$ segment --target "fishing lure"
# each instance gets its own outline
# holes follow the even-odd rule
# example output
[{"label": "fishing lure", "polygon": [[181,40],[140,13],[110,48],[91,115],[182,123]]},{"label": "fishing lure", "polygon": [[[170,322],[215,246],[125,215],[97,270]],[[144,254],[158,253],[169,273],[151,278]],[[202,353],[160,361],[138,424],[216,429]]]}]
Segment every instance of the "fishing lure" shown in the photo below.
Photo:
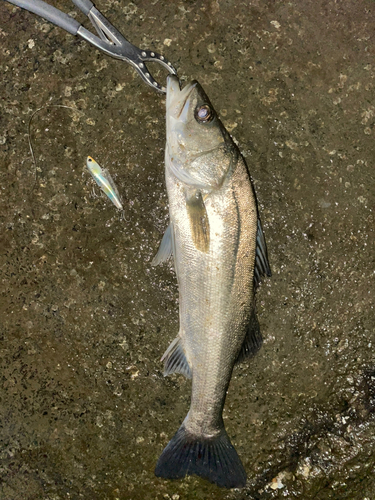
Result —
[{"label": "fishing lure", "polygon": [[118,209],[123,210],[123,208],[118,190],[110,174],[107,169],[102,169],[96,161],[89,155],[87,158],[86,164],[89,171],[97,184]]}]

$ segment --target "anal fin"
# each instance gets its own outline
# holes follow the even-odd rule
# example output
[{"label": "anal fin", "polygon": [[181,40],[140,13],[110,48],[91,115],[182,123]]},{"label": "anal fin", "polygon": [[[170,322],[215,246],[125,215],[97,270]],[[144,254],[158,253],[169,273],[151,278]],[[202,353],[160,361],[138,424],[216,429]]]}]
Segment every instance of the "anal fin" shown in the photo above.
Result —
[{"label": "anal fin", "polygon": [[190,379],[192,378],[192,374],[191,369],[186,357],[181,341],[181,337],[177,336],[172,342],[162,357],[162,361],[164,361],[164,376],[174,373],[179,373]]}]

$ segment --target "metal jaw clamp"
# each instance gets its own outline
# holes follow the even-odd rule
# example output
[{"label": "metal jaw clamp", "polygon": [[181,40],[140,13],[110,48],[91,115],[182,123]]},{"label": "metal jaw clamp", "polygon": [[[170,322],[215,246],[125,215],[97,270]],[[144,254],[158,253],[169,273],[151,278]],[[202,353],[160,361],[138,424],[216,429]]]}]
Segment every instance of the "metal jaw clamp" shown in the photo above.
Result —
[{"label": "metal jaw clamp", "polygon": [[177,75],[177,71],[169,61],[162,55],[154,51],[139,48],[130,43],[99,11],[90,0],[72,0],[75,5],[87,16],[95,28],[99,36],[95,35],[84,27],[72,17],[41,0],[6,0],[9,2],[36,14],[71,33],[79,36],[103,52],[110,56],[130,63],[137,71],[143,81],[159,92],[166,93],[166,87],[157,82],[150,73],[145,63],[148,62],[158,62],[172,74]]}]

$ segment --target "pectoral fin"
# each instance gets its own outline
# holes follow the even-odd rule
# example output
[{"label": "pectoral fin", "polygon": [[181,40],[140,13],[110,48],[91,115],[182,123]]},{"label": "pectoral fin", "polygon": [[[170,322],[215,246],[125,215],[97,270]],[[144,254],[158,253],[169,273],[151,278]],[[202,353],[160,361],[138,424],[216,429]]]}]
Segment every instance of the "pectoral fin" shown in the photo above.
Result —
[{"label": "pectoral fin", "polygon": [[199,251],[206,253],[208,252],[210,243],[210,232],[209,219],[203,199],[201,191],[197,190],[189,190],[186,194],[186,202],[187,212],[189,220],[192,238],[195,246]]},{"label": "pectoral fin", "polygon": [[164,234],[157,253],[151,263],[152,266],[155,266],[168,260],[172,254],[173,245],[172,244],[172,226],[170,223]]}]

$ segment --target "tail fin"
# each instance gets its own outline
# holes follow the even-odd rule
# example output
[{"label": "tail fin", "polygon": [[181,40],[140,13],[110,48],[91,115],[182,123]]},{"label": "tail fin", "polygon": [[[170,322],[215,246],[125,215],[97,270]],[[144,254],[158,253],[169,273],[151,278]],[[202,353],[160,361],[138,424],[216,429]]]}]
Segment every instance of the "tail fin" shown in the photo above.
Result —
[{"label": "tail fin", "polygon": [[171,479],[183,478],[187,475],[191,475],[195,474],[221,487],[232,488],[240,488],[246,486],[246,474],[242,464],[224,428],[220,434],[213,438],[205,438],[201,436],[194,436],[186,431],[184,424],[183,424],[165,448],[158,460],[155,471],[155,476]]}]

